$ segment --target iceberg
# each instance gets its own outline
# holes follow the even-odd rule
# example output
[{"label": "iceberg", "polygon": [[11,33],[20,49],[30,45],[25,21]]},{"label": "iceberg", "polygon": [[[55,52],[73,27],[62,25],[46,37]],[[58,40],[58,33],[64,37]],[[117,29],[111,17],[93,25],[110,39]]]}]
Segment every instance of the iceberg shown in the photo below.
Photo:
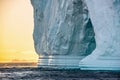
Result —
[{"label": "iceberg", "polygon": [[119,53],[120,47],[120,36],[119,38],[120,32],[120,1],[118,0],[67,0],[31,0],[31,3],[33,7],[34,11],[34,30],[33,35],[35,51],[39,55],[38,66],[39,67],[58,68],[56,69],[65,68],[69,69],[72,68],[78,68],[86,70],[120,70],[120,51]]},{"label": "iceberg", "polygon": [[78,68],[79,66],[79,61],[88,55],[95,49],[96,45],[95,39],[94,36],[95,35],[94,32],[92,24],[88,14],[88,10],[86,5],[84,1],[82,0],[31,0],[34,10],[34,31],[33,35],[34,41],[34,46],[36,51],[39,56],[39,62],[38,60],[39,67],[51,67],[49,66],[55,67],[53,66],[60,68]]},{"label": "iceberg", "polygon": [[119,34],[120,36],[120,0],[90,0],[86,0],[86,4],[87,4],[90,16],[90,18],[94,27],[95,37],[96,45],[96,49],[88,56],[79,62],[81,63],[79,64],[82,69],[86,69],[99,70],[120,70],[120,39]]}]

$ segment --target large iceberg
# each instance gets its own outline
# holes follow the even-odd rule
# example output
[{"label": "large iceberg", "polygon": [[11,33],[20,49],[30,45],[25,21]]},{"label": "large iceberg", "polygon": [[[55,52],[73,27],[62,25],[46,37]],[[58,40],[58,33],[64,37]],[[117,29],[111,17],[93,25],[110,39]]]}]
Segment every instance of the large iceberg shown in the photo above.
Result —
[{"label": "large iceberg", "polygon": [[33,32],[34,43],[35,49],[39,56],[40,56],[39,61],[39,66],[43,66],[41,65],[48,66],[49,68],[50,64],[53,68],[53,65],[59,67],[60,64],[63,68],[72,67],[79,67],[79,60],[80,60],[88,55],[95,49],[96,45],[94,37],[94,32],[92,24],[88,14],[88,10],[86,5],[84,1],[82,0],[31,0],[34,10],[34,34]]},{"label": "large iceberg", "polygon": [[119,33],[120,27],[120,1],[118,0],[67,0],[31,0],[34,10],[34,32],[33,34],[35,50],[39,56],[39,60],[38,63],[39,67],[48,67],[55,68],[53,67],[60,68],[72,68],[91,69],[103,69],[120,70],[120,63],[119,65],[120,53],[119,51],[120,47],[120,36],[119,38],[120,32]]}]

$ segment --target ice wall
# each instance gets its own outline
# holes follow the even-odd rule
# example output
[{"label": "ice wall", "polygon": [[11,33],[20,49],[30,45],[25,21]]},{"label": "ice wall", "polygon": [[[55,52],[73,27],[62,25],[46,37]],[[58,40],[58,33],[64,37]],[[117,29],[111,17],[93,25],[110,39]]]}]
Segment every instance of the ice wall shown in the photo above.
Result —
[{"label": "ice wall", "polygon": [[31,0],[31,2],[34,8],[34,33],[33,33],[35,48],[36,52],[40,55],[72,55],[85,56],[89,54],[94,50],[96,45],[95,44],[94,33],[93,28],[91,22],[90,18],[89,20],[88,10],[85,3],[83,1],[85,0]]},{"label": "ice wall", "polygon": [[[80,66],[83,67],[88,67],[90,70],[90,66],[93,69],[102,69],[102,70],[104,69],[109,70],[107,69],[114,70],[120,70],[120,50],[119,52],[120,48],[120,0],[86,0],[86,4],[87,4],[90,15],[91,20],[94,27],[95,35],[96,44],[96,48],[93,52],[92,54],[91,54],[81,61],[80,62]],[[98,68],[95,68],[96,67]]]},{"label": "ice wall", "polygon": [[54,68],[52,67],[63,68],[79,68],[79,62],[80,60],[88,55],[95,49],[96,45],[94,37],[95,34],[94,33],[92,24],[88,14],[88,10],[84,0],[31,0],[34,10],[34,31],[33,35],[34,41],[34,46],[36,51],[39,56],[39,58],[38,65],[41,67],[49,67]]}]

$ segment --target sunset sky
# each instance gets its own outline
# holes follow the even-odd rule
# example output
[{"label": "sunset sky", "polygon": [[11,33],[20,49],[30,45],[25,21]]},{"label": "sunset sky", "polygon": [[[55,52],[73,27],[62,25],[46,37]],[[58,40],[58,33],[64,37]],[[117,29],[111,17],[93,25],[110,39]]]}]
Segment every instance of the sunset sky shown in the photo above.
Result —
[{"label": "sunset sky", "polygon": [[33,19],[33,10],[32,6],[30,2],[30,0],[0,0],[0,62],[5,62],[20,61],[35,62],[37,61],[37,57],[38,57],[34,50],[33,40],[32,36],[33,30],[33,24],[34,26]]}]

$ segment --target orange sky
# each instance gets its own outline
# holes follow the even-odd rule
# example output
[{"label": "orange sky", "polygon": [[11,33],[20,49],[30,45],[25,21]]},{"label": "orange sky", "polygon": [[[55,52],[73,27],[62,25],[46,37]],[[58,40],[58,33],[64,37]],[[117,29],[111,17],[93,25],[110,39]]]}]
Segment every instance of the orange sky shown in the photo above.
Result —
[{"label": "orange sky", "polygon": [[33,9],[31,3],[30,5],[30,0],[0,0],[0,62],[13,61],[31,61],[35,62],[37,61],[37,57],[38,57],[34,50],[32,34],[33,32]]}]

